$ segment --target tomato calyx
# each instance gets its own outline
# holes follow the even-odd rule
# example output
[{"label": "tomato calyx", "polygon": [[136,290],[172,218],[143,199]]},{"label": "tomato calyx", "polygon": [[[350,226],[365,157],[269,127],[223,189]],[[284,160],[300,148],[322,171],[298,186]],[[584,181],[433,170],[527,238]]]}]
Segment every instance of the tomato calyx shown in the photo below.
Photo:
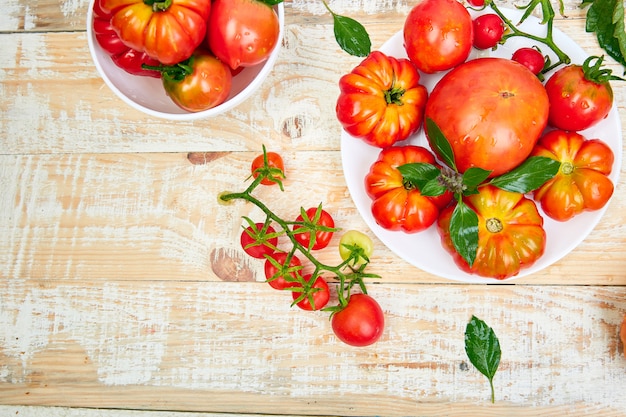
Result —
[{"label": "tomato calyx", "polygon": [[152,7],[153,12],[159,12],[168,10],[171,6],[172,4],[172,0],[143,0],[144,4],[145,4]]},{"label": "tomato calyx", "polygon": [[176,64],[170,65],[163,65],[163,64],[155,66],[146,64],[141,65],[143,69],[156,71],[160,72],[163,78],[164,79],[171,82],[181,82],[189,75],[193,74],[193,66],[195,57],[191,55],[191,57],[183,61]]},{"label": "tomato calyx", "polygon": [[626,80],[620,77],[613,75],[611,68],[602,68],[604,56],[591,56],[586,59],[582,65],[582,69],[585,79],[591,82],[601,85],[605,84],[612,80],[626,81]]},{"label": "tomato calyx", "polygon": [[388,105],[393,104],[400,106],[404,104],[402,98],[406,91],[405,89],[393,86],[384,92],[385,100]]}]

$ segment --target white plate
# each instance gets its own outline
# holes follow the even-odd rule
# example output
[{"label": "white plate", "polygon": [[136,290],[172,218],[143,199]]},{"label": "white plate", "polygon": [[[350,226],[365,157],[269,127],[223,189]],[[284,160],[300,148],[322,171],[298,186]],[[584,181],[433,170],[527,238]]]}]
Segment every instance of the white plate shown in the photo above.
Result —
[{"label": "white plate", "polygon": [[[432,274],[452,280],[470,283],[501,283],[532,274],[545,268],[562,258],[582,242],[597,224],[606,210],[607,205],[601,210],[583,213],[566,222],[558,222],[551,219],[541,211],[547,236],[545,254],[529,268],[522,269],[518,275],[503,281],[466,273],[457,267],[450,254],[446,252],[441,243],[439,234],[434,226],[425,231],[414,234],[388,231],[377,225],[370,211],[371,201],[365,191],[364,180],[372,163],[377,159],[380,149],[369,145],[343,131],[341,137],[341,149],[343,169],[350,194],[362,217],[373,232],[389,249],[414,266]],[[589,139],[599,138],[609,145],[614,152],[615,160],[610,178],[616,185],[620,173],[622,150],[622,128],[615,104],[607,118],[597,125],[579,133]],[[514,37],[498,47],[496,51],[478,51],[474,49],[469,59],[474,59],[480,56],[493,56],[510,58],[515,50],[523,46],[533,46],[528,38]],[[553,35],[556,42],[570,57],[573,63],[582,64],[588,56],[576,43],[560,31],[554,27]],[[403,44],[403,35],[401,30],[388,40],[379,50],[398,59],[407,57]],[[538,19],[530,16],[521,27],[524,31],[543,36],[545,32],[545,26],[541,25]],[[422,128],[414,136],[396,145],[411,144],[429,147]],[[444,74],[440,73],[434,75],[422,74],[421,83],[430,91]],[[523,14],[517,10],[501,9],[513,22],[517,22]],[[544,53],[551,53],[546,46],[541,48]],[[556,63],[556,58],[552,56],[552,60]]]}]

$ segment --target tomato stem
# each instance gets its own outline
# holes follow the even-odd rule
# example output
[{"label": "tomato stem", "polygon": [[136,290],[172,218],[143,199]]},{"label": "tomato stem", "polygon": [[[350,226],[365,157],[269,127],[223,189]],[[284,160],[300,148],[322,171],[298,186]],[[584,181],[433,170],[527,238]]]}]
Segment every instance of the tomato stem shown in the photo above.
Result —
[{"label": "tomato stem", "polygon": [[168,10],[172,4],[172,0],[143,0],[144,4],[151,6],[153,11],[155,12],[159,12]]}]

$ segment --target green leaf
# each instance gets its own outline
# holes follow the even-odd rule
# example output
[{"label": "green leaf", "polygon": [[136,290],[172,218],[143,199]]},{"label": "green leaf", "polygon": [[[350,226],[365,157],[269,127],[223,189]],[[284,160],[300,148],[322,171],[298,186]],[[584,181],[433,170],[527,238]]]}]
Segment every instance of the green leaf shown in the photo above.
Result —
[{"label": "green leaf", "polygon": [[421,195],[429,197],[435,197],[444,194],[448,189],[440,182],[438,178],[431,180],[425,184],[423,186],[420,190]]},{"label": "green leaf", "polygon": [[561,164],[559,161],[546,157],[534,156],[529,158],[516,168],[491,180],[491,184],[501,189],[512,192],[516,192],[524,194],[534,190],[540,187],[547,181],[551,179],[557,174]]},{"label": "green leaf", "polygon": [[468,191],[474,192],[476,188],[479,185],[487,179],[491,172],[491,171],[476,167],[472,167],[467,169],[463,175],[463,184],[467,187]]},{"label": "green leaf", "polygon": [[420,189],[428,182],[436,178],[440,175],[440,170],[434,165],[427,163],[421,163],[410,163],[398,166],[397,168],[402,175],[404,179]]},{"label": "green leaf", "polygon": [[450,221],[450,236],[453,244],[456,250],[471,268],[475,260],[478,246],[478,216],[474,211],[461,200],[459,200],[453,211]]},{"label": "green leaf", "polygon": [[582,2],[582,7],[589,5],[586,18],[586,32],[595,32],[599,45],[614,59],[626,68],[626,35],[624,5],[624,0],[598,0],[588,1],[586,0]]},{"label": "green leaf", "polygon": [[495,402],[493,380],[499,365],[501,357],[501,350],[499,341],[493,329],[483,321],[473,315],[465,328],[465,351],[470,361],[477,369],[481,373],[488,378],[491,390],[491,403]]},{"label": "green leaf", "polygon": [[333,14],[334,26],[334,32],[336,40],[339,45],[343,50],[351,55],[359,57],[365,57],[371,53],[371,41],[365,28],[357,21],[349,17]]},{"label": "green leaf", "polygon": [[443,162],[451,168],[457,171],[453,151],[448,141],[436,123],[430,118],[426,118],[425,123],[427,135],[435,153],[441,158]]},{"label": "green leaf", "polygon": [[258,0],[261,1],[263,3],[268,5],[269,6],[274,6],[283,2],[283,0]]}]

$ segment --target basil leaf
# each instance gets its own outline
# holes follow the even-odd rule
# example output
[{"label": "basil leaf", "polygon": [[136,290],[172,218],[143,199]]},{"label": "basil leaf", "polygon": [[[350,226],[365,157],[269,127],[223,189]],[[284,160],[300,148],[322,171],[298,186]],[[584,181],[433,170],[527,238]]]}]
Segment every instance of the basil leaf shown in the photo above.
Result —
[{"label": "basil leaf", "polygon": [[273,6],[279,4],[283,2],[283,0],[258,0],[265,4],[270,5],[268,6]]},{"label": "basil leaf", "polygon": [[371,51],[371,41],[365,28],[360,23],[353,19],[345,16],[337,15],[333,13],[334,27],[334,32],[336,40],[339,45],[343,50],[351,55],[359,57],[366,57]]},{"label": "basil leaf", "polygon": [[478,246],[478,216],[474,211],[461,200],[459,200],[453,211],[450,221],[450,236],[453,244],[456,250],[471,268],[475,260]]},{"label": "basil leaf", "polygon": [[435,197],[443,194],[448,190],[443,184],[442,186],[441,182],[436,178],[429,181],[420,188],[421,195],[429,197]]},{"label": "basil leaf", "polygon": [[491,390],[491,403],[495,402],[493,379],[500,363],[501,355],[501,350],[499,341],[493,329],[483,321],[473,315],[467,325],[465,332],[465,351],[470,361],[482,374],[488,378]]},{"label": "basil leaf", "polygon": [[561,164],[559,161],[546,157],[534,156],[527,159],[520,165],[514,169],[491,180],[491,184],[501,189],[512,192],[516,192],[524,194],[534,190],[540,187],[547,181],[554,177],[558,172]]},{"label": "basil leaf", "polygon": [[424,184],[436,178],[440,175],[440,170],[434,165],[427,163],[408,163],[397,167],[397,168],[404,178],[406,180],[410,182],[421,190]]},{"label": "basil leaf", "polygon": [[426,130],[431,145],[437,155],[441,158],[443,162],[451,168],[457,171],[452,148],[442,132],[435,122],[430,118],[426,118],[425,122]]},{"label": "basil leaf", "polygon": [[492,171],[485,170],[481,168],[476,167],[472,167],[467,169],[463,175],[463,184],[467,187],[468,191],[474,192],[476,188],[479,185],[487,179],[491,172]]},{"label": "basil leaf", "polygon": [[586,32],[595,32],[600,46],[614,59],[621,64],[626,67],[626,35],[624,5],[624,0],[597,0],[589,1],[585,0],[582,4],[583,7],[589,5],[586,17]]}]

